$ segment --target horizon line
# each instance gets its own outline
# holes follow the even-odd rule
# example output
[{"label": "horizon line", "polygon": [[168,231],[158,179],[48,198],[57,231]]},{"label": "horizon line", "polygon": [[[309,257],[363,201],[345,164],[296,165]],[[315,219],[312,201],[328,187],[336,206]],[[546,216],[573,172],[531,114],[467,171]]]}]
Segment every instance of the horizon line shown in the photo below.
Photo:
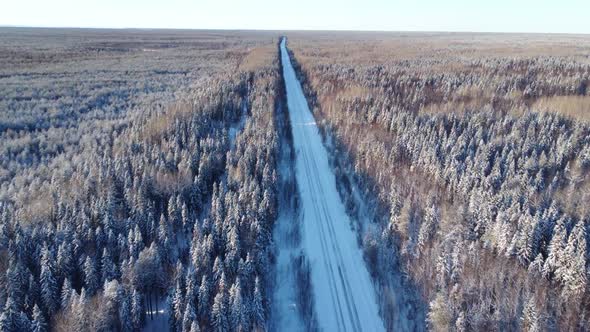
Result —
[{"label": "horizon line", "polygon": [[461,30],[387,30],[369,29],[365,30],[343,29],[308,29],[310,28],[294,29],[290,28],[286,29],[250,28],[189,28],[167,27],[103,27],[81,26],[44,26],[22,25],[6,25],[0,24],[0,28],[14,28],[37,29],[69,29],[92,30],[168,30],[201,31],[239,31],[266,32],[283,32],[287,31],[292,32],[338,32],[391,33],[436,33],[451,34],[455,33],[478,34],[523,34],[546,35],[577,35],[590,36],[590,33],[580,32],[553,32],[523,31],[483,31]]}]

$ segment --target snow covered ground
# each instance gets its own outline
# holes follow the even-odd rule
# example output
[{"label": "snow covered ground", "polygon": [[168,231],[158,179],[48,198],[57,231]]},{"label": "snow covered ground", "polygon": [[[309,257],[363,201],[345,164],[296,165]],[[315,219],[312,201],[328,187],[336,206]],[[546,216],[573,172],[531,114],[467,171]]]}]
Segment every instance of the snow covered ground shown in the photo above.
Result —
[{"label": "snow covered ground", "polygon": [[[277,260],[275,270],[275,284],[271,330],[282,331],[301,331],[305,330],[298,304],[298,297],[296,281],[296,273],[293,262],[293,257],[299,254],[300,249],[299,232],[299,216],[297,212],[296,200],[292,192],[294,184],[294,169],[291,154],[292,150],[284,132],[281,141],[281,153],[278,166],[279,186],[279,215],[273,233],[273,237],[277,251]],[[289,124],[283,122],[283,113],[278,117],[283,127]],[[276,112],[287,112],[281,108]]]},{"label": "snow covered ground", "polygon": [[276,268],[276,280],[274,297],[273,301],[274,305],[273,312],[273,329],[280,331],[304,331],[304,325],[298,305],[296,278],[293,262],[293,257],[298,254],[298,244],[293,242],[289,235],[293,232],[290,224],[294,222],[297,216],[292,214],[293,210],[283,210],[279,215],[273,237],[277,242],[278,250]]},{"label": "snow covered ground", "polygon": [[145,313],[146,318],[145,322],[145,326],[141,327],[143,332],[162,332],[170,330],[169,325],[169,314],[167,311],[167,303],[166,296],[161,296],[154,299],[154,306],[151,312],[147,307]]},{"label": "snow covered ground", "polygon": [[351,228],[350,221],[336,188],[335,177],[329,165],[327,152],[322,143],[321,137],[289,58],[286,48],[286,39],[281,41],[281,52],[284,78],[287,92],[288,106],[296,154],[296,177],[301,198],[302,228],[302,247],[311,263],[311,271],[315,297],[315,306],[319,327],[326,331],[383,331],[384,327],[378,311],[375,291],[364,261],[354,233]]}]

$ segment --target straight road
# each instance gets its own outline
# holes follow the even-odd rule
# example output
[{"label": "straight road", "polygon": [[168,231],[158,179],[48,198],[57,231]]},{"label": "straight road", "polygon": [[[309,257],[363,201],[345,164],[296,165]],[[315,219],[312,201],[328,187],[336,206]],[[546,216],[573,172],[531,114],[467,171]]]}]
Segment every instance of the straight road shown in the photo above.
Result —
[{"label": "straight road", "polygon": [[303,219],[302,228],[302,246],[311,263],[311,274],[314,291],[314,303],[319,325],[325,331],[384,331],[384,326],[379,314],[375,291],[355,236],[350,226],[350,221],[336,187],[335,176],[329,165],[327,151],[323,144],[313,116],[310,111],[300,83],[295,75],[286,46],[286,41],[284,37],[280,44],[283,69],[283,73],[287,94],[288,107],[296,154],[296,176],[301,198]]}]

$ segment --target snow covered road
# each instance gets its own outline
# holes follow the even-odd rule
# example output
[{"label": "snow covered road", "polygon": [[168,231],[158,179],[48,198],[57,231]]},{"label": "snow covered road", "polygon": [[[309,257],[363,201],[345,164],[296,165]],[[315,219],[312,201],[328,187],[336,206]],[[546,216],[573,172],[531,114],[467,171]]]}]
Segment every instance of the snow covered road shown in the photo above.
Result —
[{"label": "snow covered road", "polygon": [[296,177],[300,193],[303,218],[302,229],[302,246],[311,263],[311,272],[315,298],[314,302],[319,326],[326,331],[384,331],[384,325],[379,315],[375,292],[354,233],[350,226],[350,221],[336,188],[335,177],[329,165],[327,152],[323,144],[313,116],[310,111],[301,86],[297,79],[286,48],[286,39],[281,41],[281,52],[284,79],[286,87],[289,113],[293,136],[293,142],[296,153]]}]

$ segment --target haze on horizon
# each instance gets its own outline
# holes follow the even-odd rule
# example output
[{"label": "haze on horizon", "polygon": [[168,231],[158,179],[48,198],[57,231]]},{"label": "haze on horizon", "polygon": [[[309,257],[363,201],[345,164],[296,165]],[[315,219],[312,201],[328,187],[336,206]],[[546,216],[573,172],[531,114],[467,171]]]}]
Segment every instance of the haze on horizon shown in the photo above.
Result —
[{"label": "haze on horizon", "polygon": [[590,25],[587,21],[587,14],[590,10],[590,2],[581,0],[547,1],[524,0],[515,2],[509,0],[483,1],[453,0],[447,1],[423,0],[414,1],[382,0],[353,1],[349,0],[302,0],[295,2],[263,0],[242,1],[236,0],[220,0],[216,1],[190,0],[55,0],[51,1],[35,0],[12,0],[4,4],[0,17],[0,26],[68,27],[220,29],[292,30],[439,31],[562,33],[590,34]]}]

